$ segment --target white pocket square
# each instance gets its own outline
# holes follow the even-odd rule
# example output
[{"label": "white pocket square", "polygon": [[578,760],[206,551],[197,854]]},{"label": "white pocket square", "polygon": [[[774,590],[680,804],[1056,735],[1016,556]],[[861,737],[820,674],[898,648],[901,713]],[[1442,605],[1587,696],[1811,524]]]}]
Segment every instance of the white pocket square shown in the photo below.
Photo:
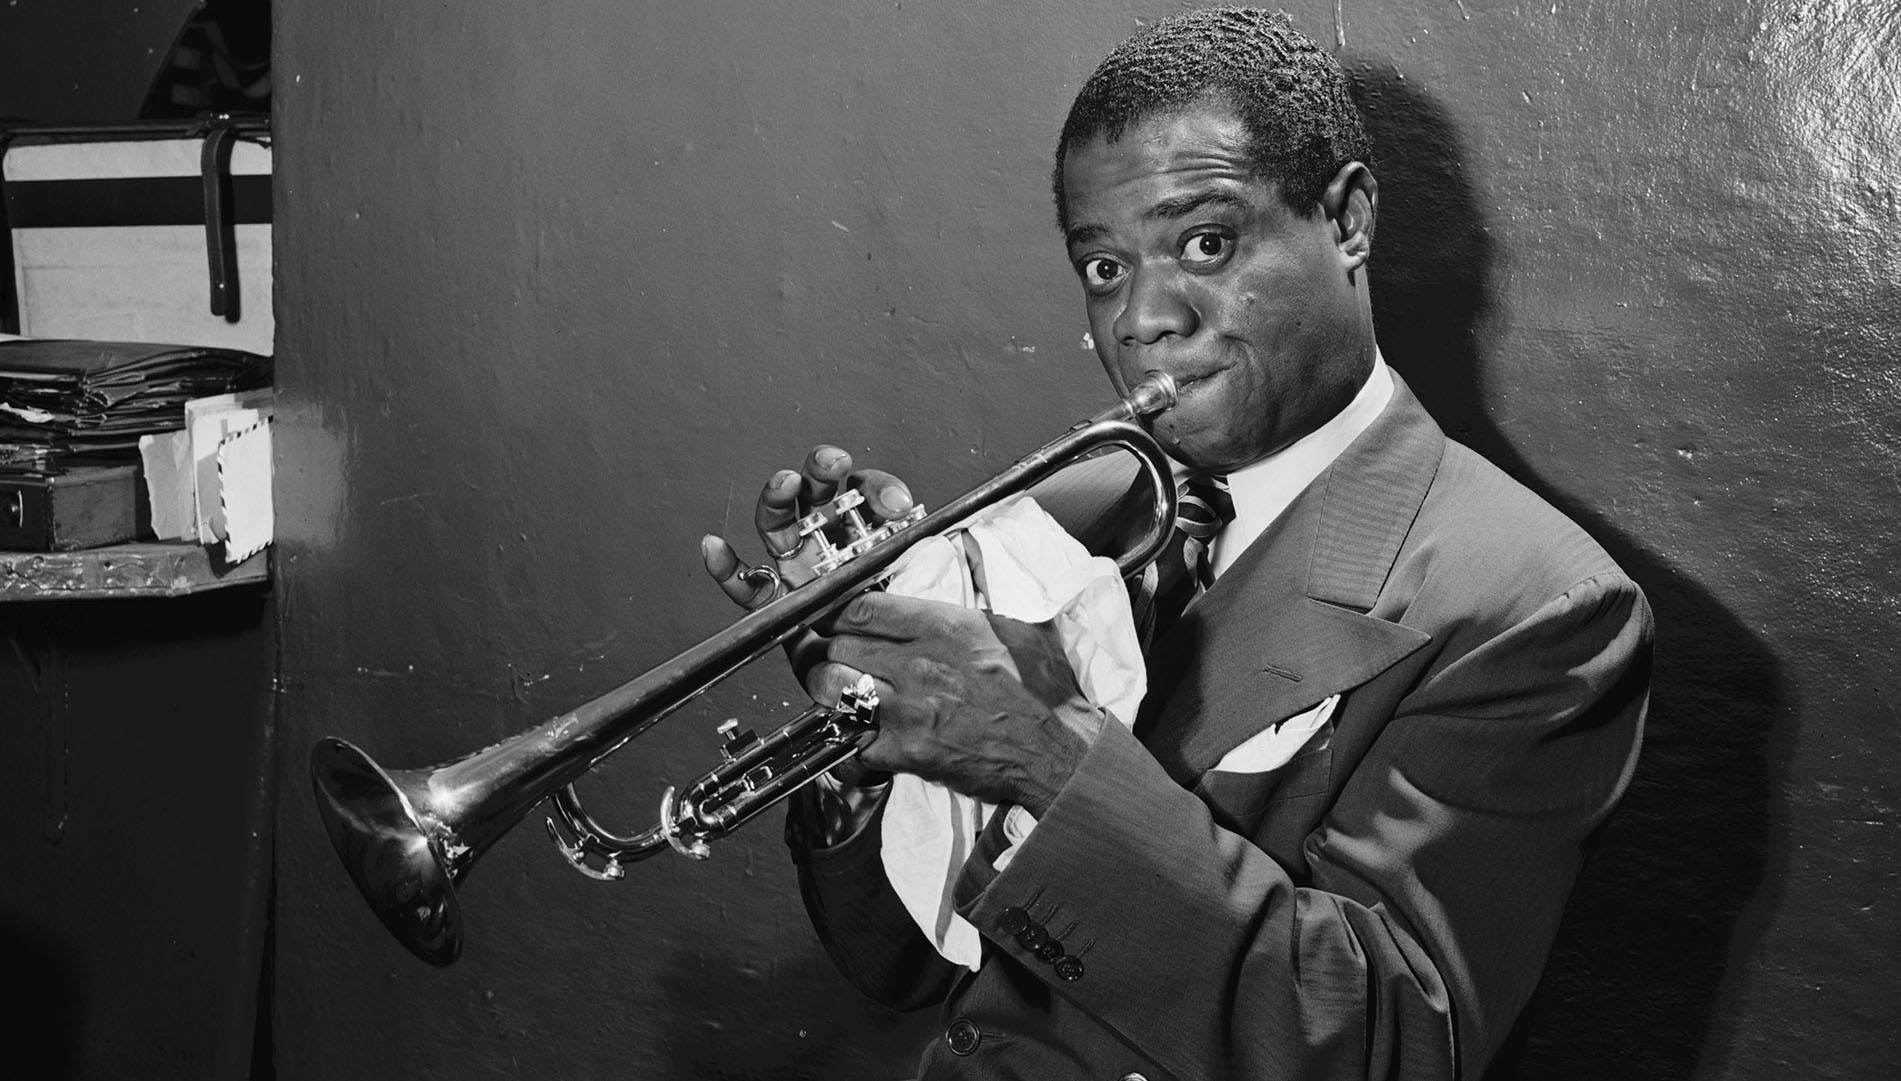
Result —
[{"label": "white pocket square", "polygon": [[1340,699],[1335,693],[1311,709],[1288,718],[1254,735],[1231,750],[1214,766],[1215,770],[1234,773],[1264,773],[1281,767],[1289,761],[1319,733],[1325,729]]}]

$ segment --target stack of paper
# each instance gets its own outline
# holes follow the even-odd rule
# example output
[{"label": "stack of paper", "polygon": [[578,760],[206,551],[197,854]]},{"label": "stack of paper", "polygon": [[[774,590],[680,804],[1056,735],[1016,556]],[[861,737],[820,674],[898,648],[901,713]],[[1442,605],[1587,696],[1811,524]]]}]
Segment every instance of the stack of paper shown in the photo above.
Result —
[{"label": "stack of paper", "polygon": [[195,346],[0,337],[0,455],[36,454],[70,461],[136,461],[140,437],[186,427],[185,404],[192,399],[264,386],[270,379],[270,359],[234,349]]}]

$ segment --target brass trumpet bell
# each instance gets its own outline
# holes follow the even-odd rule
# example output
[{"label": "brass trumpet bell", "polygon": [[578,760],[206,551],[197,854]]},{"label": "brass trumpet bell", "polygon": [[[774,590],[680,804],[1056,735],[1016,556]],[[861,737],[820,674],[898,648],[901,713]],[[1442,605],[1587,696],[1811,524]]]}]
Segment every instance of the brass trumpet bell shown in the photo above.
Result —
[{"label": "brass trumpet bell", "polygon": [[442,967],[452,963],[459,955],[462,939],[460,906],[454,888],[473,856],[452,871],[420,823],[439,820],[432,809],[418,813],[427,771],[406,771],[392,776],[361,750],[343,739],[328,737],[319,741],[312,752],[311,771],[322,818],[332,843],[363,896],[391,934],[421,959]]}]

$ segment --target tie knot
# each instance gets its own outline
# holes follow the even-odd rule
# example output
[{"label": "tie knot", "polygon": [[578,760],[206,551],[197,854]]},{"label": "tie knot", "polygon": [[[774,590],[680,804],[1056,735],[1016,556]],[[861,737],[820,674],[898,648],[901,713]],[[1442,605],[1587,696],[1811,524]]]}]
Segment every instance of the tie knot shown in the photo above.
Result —
[{"label": "tie knot", "polygon": [[1178,488],[1178,508],[1176,526],[1186,536],[1205,541],[1217,535],[1235,516],[1233,501],[1228,490],[1225,476],[1210,474],[1196,474],[1185,478]]}]

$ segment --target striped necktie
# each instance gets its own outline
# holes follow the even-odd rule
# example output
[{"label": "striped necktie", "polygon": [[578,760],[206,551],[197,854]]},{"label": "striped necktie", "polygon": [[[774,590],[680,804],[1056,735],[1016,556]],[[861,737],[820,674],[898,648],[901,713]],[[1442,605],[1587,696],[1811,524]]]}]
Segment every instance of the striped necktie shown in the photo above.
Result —
[{"label": "striped necktie", "polygon": [[1145,649],[1164,635],[1194,598],[1214,582],[1211,545],[1223,528],[1233,520],[1235,511],[1224,476],[1209,474],[1188,475],[1178,486],[1178,507],[1175,530],[1161,556],[1144,572],[1135,607],[1136,623]]}]

